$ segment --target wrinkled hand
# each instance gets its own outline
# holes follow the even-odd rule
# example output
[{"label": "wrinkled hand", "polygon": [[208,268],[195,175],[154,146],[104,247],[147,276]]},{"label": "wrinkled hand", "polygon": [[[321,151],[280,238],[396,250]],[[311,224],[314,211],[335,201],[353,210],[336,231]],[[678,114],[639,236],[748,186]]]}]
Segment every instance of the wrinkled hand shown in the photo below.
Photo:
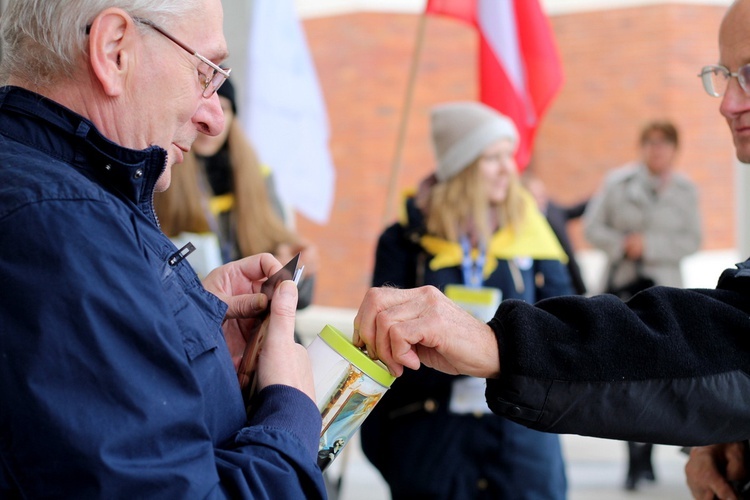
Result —
[{"label": "wrinkled hand", "polygon": [[413,369],[419,368],[420,362],[445,373],[471,375],[476,377],[489,378],[498,376],[500,371],[499,353],[496,337],[490,327],[459,307],[436,288],[431,286],[424,286],[416,289],[372,288],[368,291],[355,318],[353,341],[359,347],[366,347],[369,357],[383,361],[394,375],[401,376],[404,366]]},{"label": "wrinkled hand", "polygon": [[294,338],[295,316],[297,305],[297,288],[293,281],[288,280],[281,283],[277,288],[273,296],[270,314],[263,324],[261,328],[267,328],[258,361],[257,382],[257,391],[261,390],[269,385],[280,384],[297,388],[306,394],[315,402],[314,381],[312,371],[312,366],[305,347],[297,343]]},{"label": "wrinkled hand", "polygon": [[204,287],[224,302],[229,306],[223,324],[224,333],[236,370],[242,357],[247,341],[252,333],[259,327],[258,320],[267,308],[268,302],[266,296],[260,292],[262,284],[267,278],[283,267],[272,255],[267,253],[252,256],[229,263],[213,270],[203,281]]},{"label": "wrinkled hand", "polygon": [[691,448],[690,457],[685,467],[686,478],[688,486],[694,498],[699,500],[728,499],[736,499],[737,496],[728,481],[740,480],[746,476],[744,460],[744,443],[729,443],[723,444]]},{"label": "wrinkled hand", "polygon": [[249,339],[253,335],[264,335],[262,348],[258,357],[256,390],[260,391],[269,385],[280,384],[297,388],[315,400],[312,370],[306,349],[294,341],[295,316],[297,301],[297,290],[293,281],[283,281],[275,290],[268,315],[264,314],[268,305],[266,296],[260,292],[262,283],[283,266],[270,254],[259,254],[219,267],[204,279],[204,287],[229,305],[222,327],[236,369],[238,368]]},{"label": "wrinkled hand", "polygon": [[636,261],[642,258],[644,250],[644,239],[642,233],[631,233],[626,236],[623,244],[625,256],[630,260]]}]

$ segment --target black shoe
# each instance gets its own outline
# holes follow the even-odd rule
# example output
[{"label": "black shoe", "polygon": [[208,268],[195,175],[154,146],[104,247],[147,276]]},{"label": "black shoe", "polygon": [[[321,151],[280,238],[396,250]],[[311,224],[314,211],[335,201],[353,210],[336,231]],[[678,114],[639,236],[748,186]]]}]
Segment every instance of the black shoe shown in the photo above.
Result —
[{"label": "black shoe", "polygon": [[630,474],[628,474],[625,482],[624,489],[628,491],[635,491],[637,488],[637,484],[638,482],[636,477]]}]

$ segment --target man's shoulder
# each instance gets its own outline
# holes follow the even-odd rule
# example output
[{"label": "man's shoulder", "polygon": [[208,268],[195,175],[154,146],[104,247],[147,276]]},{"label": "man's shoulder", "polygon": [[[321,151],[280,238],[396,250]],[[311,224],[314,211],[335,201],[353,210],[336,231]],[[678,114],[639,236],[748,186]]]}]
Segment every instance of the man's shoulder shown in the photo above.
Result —
[{"label": "man's shoulder", "polygon": [[604,186],[611,186],[621,184],[636,176],[640,170],[639,165],[635,164],[627,164],[616,168],[607,173],[604,179]]},{"label": "man's shoulder", "polygon": [[71,165],[46,153],[13,141],[0,140],[0,169],[3,179],[0,190],[0,218],[25,206],[56,200],[78,200],[105,201],[106,193],[93,182]]}]

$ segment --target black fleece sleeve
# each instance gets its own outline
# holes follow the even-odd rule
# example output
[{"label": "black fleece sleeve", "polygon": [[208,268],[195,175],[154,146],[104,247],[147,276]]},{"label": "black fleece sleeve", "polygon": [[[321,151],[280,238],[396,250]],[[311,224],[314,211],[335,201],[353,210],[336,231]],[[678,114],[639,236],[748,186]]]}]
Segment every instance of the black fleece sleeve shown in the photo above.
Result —
[{"label": "black fleece sleeve", "polygon": [[750,437],[750,268],[744,263],[736,270],[724,272],[716,290],[686,290],[663,287],[652,287],[624,303],[612,296],[551,298],[532,305],[517,301],[504,301],[490,325],[497,334],[501,360],[501,378],[488,381],[488,403],[493,411],[537,430],[659,443],[693,445],[743,440]]}]

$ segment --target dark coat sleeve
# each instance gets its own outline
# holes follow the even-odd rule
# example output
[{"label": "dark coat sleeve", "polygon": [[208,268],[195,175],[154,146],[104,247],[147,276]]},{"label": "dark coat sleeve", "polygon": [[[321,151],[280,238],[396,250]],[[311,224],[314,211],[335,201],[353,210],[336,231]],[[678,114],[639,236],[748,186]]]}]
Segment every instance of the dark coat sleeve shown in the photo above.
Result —
[{"label": "dark coat sleeve", "polygon": [[624,303],[613,296],[552,298],[532,305],[517,301],[505,301],[490,324],[497,334],[501,357],[501,378],[488,381],[488,403],[493,411],[532,428],[549,432],[578,434],[625,440],[682,445],[701,445],[747,439],[750,435],[750,335],[750,261],[722,274],[717,290],[687,290],[654,286]]},{"label": "dark coat sleeve", "polygon": [[551,227],[562,247],[568,257],[568,261],[567,268],[570,275],[573,286],[577,294],[584,295],[587,291],[580,267],[577,261],[575,251],[569,237],[567,226],[570,220],[581,217],[588,202],[583,202],[577,205],[566,207],[560,206],[554,203],[550,202],[546,214],[547,219]]}]

